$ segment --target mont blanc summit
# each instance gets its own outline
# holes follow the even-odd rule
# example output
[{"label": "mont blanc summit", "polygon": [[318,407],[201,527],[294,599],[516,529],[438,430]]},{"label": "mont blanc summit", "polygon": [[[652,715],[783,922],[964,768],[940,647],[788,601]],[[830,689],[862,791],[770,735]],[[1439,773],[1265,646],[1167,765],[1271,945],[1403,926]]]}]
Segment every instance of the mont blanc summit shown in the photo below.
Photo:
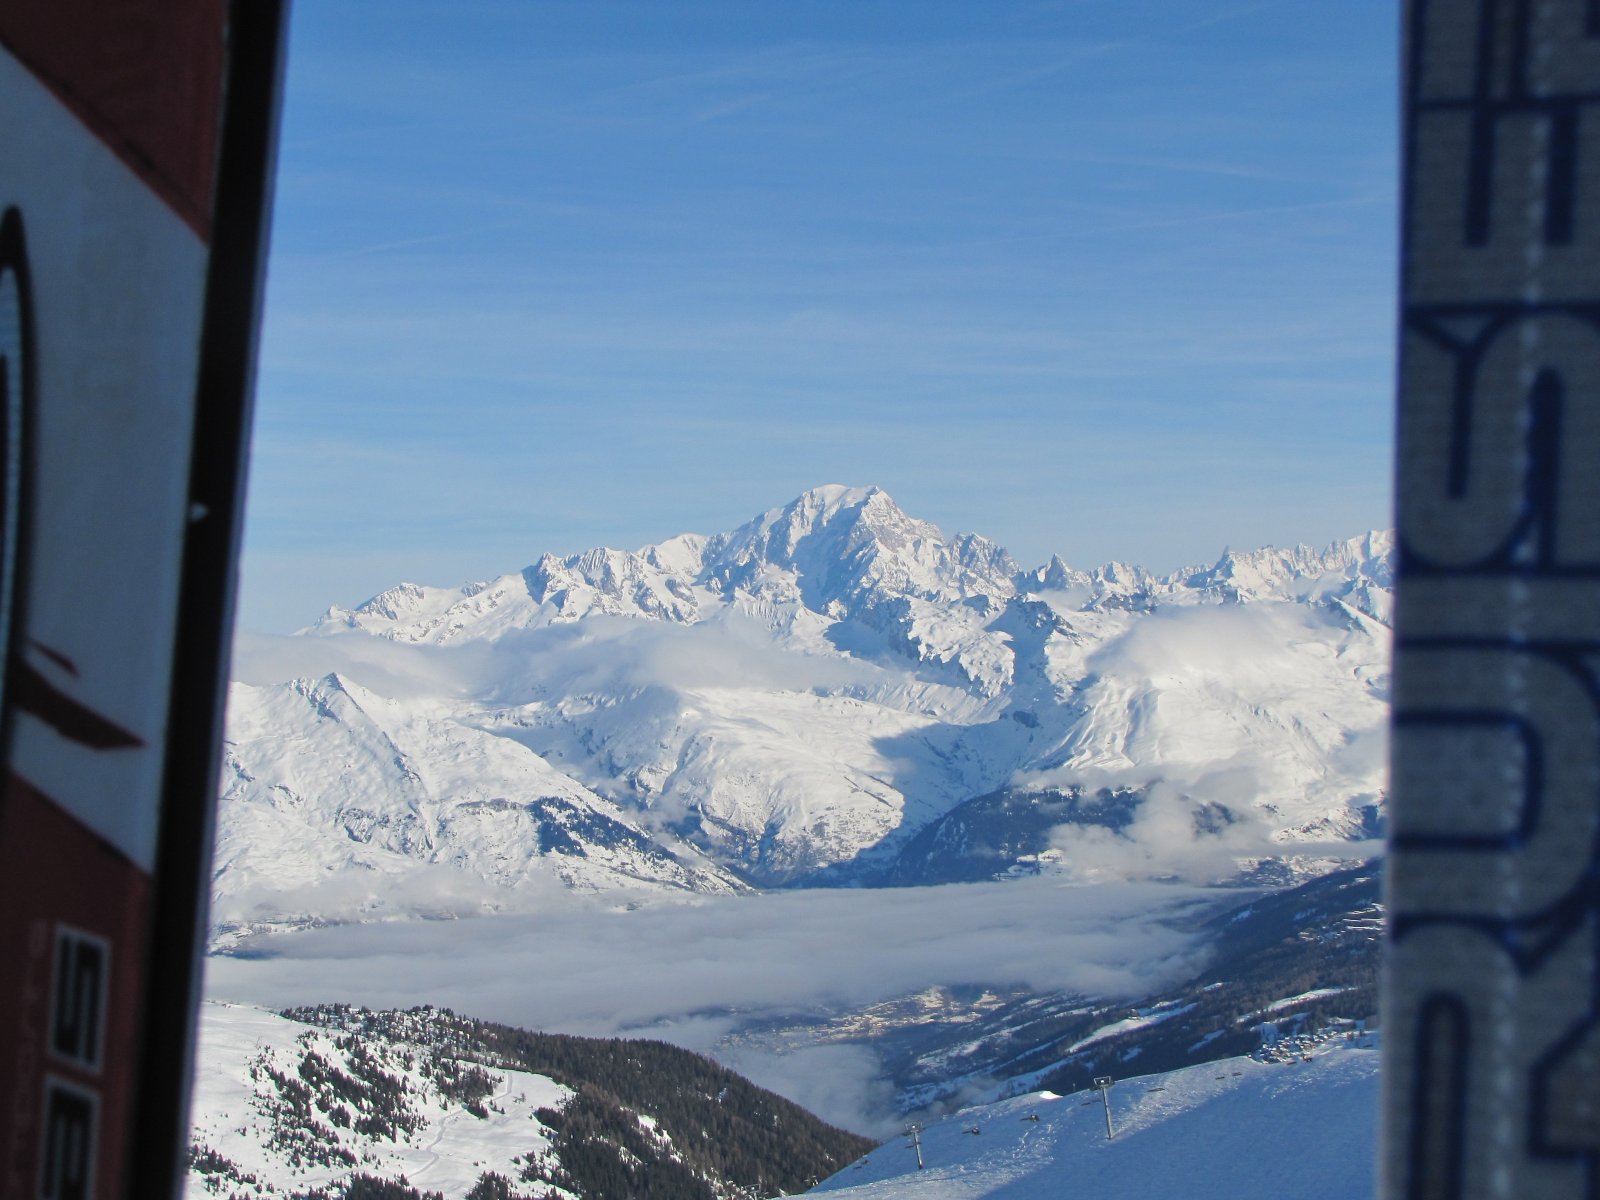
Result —
[{"label": "mont blanc summit", "polygon": [[667,895],[779,885],[921,883],[1049,871],[1215,879],[1270,863],[1331,864],[1381,822],[1393,542],[1375,532],[1325,548],[1261,549],[1161,576],[1121,562],[1079,571],[1059,560],[1028,570],[983,536],[946,533],[903,512],[883,490],[826,486],[716,536],[680,535],[634,551],[596,549],[453,589],[402,584],[353,609],[332,609],[281,653],[247,654],[233,696],[216,889],[224,925],[516,906],[546,888]]}]

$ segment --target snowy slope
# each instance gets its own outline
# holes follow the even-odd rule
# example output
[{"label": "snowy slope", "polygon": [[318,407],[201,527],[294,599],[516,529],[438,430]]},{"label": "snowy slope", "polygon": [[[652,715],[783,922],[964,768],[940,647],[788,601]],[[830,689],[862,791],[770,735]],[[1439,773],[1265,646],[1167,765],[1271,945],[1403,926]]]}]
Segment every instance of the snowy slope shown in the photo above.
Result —
[{"label": "snowy slope", "polygon": [[[315,674],[257,669],[235,699],[218,893],[238,899],[383,864],[449,864],[458,877],[514,890],[536,876],[603,890],[618,881],[670,889],[886,880],[915,834],[978,796],[1112,788],[1139,798],[1132,823],[1087,820],[1041,832],[1039,845],[992,868],[1213,879],[1278,855],[1331,864],[1341,842],[1370,836],[1382,806],[1393,539],[1378,532],[1325,548],[1251,551],[1161,577],[1122,563],[1080,572],[1059,561],[1029,572],[978,535],[949,535],[902,512],[882,490],[827,486],[717,536],[682,535],[636,551],[597,549],[452,590],[403,584],[352,610],[334,609],[295,642],[296,662],[317,661]],[[557,796],[579,825],[612,829],[556,862],[538,840],[548,823],[525,803]],[[359,718],[340,700],[331,717],[308,697],[329,688],[363,696]],[[360,743],[358,781],[340,738]],[[316,753],[299,759],[285,751],[295,741]]]},{"label": "snowy slope", "polygon": [[260,1010],[208,1003],[202,1009],[191,1135],[192,1144],[217,1156],[190,1169],[185,1200],[203,1200],[238,1189],[271,1197],[326,1187],[358,1171],[389,1179],[405,1176],[415,1188],[461,1198],[486,1170],[517,1180],[522,1157],[550,1152],[551,1135],[534,1114],[538,1108],[561,1108],[573,1091],[545,1077],[518,1071],[483,1068],[493,1085],[479,1116],[441,1091],[426,1069],[424,1056],[379,1043],[366,1046],[367,1062],[403,1085],[398,1122],[384,1129],[380,1117],[365,1132],[357,1127],[374,1106],[347,1099],[344,1121],[317,1110],[314,1118],[295,1112],[285,1101],[293,1092],[278,1086],[271,1072],[291,1081],[301,1082],[300,1063],[309,1053],[347,1073],[352,1070],[349,1048],[339,1046],[335,1035]]},{"label": "snowy slope", "polygon": [[713,1200],[755,1200],[796,1191],[817,1174],[831,1173],[873,1145],[868,1139],[828,1126],[799,1107],[698,1055],[654,1042],[563,1037],[486,1023],[431,1007],[379,1012],[328,1004],[295,1011],[307,1024],[253,1008],[211,1003],[203,1007],[195,1079],[187,1198],[256,1196],[288,1200],[345,1195],[355,1175],[380,1182],[360,1194],[470,1200],[513,1195],[552,1200],[645,1194]]},{"label": "snowy slope", "polygon": [[895,1139],[807,1193],[871,1200],[1058,1200],[1063,1196],[1180,1197],[1189,1200],[1350,1200],[1375,1194],[1379,1052],[1369,1044],[1335,1043],[1317,1048],[1309,1062],[1276,1063],[1239,1058],[1117,1082],[1109,1092],[1117,1135],[1107,1141],[1103,1107],[1097,1091],[1062,1097],[1044,1091],[963,1110],[922,1130],[921,1139],[926,1168],[918,1171],[909,1138]]},{"label": "snowy slope", "polygon": [[223,933],[246,931],[253,922],[297,922],[379,915],[428,915],[525,905],[555,888],[586,892],[727,893],[740,885],[680,843],[645,831],[615,805],[591,793],[512,739],[492,736],[420,702],[388,699],[339,675],[266,687],[236,684],[232,690],[213,889],[213,920]]}]

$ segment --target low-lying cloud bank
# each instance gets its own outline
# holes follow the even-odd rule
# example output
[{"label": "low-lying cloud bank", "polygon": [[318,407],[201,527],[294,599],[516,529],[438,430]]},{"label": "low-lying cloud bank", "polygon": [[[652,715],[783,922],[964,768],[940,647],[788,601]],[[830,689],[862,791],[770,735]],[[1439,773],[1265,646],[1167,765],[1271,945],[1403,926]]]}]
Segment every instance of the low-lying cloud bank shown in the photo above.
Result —
[{"label": "low-lying cloud bank", "polygon": [[525,700],[535,684],[542,694],[562,695],[601,691],[620,694],[655,688],[672,690],[719,687],[798,691],[874,685],[905,674],[852,658],[799,653],[774,643],[765,625],[732,611],[692,625],[602,615],[546,627],[510,632],[491,643],[471,642],[441,646],[400,643],[362,633],[338,633],[313,637],[239,634],[234,643],[233,677],[239,682],[262,685],[337,672],[393,698],[473,695],[510,703]]},{"label": "low-lying cloud bank", "polygon": [[[644,1034],[720,1055],[719,1039],[749,1017],[857,1007],[941,984],[1017,984],[1111,996],[1138,994],[1198,970],[1204,950],[1175,924],[1183,915],[1220,898],[1217,892],[1144,883],[1075,887],[1044,878],[1004,883],[888,890],[803,891],[614,911],[567,907],[564,911],[440,921],[341,926],[261,937],[244,944],[241,954],[210,959],[206,984],[209,996],[277,1008],[323,1000],[393,1008],[428,1003],[533,1028],[589,1035]],[[745,1048],[727,1053],[728,1063],[839,1122],[870,1131],[885,1128],[887,1096],[870,1055],[848,1047],[820,1047],[777,1056]]]}]

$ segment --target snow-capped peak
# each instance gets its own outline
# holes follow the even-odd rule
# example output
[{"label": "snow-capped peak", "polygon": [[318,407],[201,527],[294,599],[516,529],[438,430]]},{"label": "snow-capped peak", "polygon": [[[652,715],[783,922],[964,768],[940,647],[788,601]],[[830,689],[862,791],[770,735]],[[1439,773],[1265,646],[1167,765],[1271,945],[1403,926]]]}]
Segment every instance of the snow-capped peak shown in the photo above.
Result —
[{"label": "snow-capped peak", "polygon": [[1015,593],[1016,565],[1001,548],[975,534],[948,538],[936,525],[910,517],[880,488],[850,488],[832,485],[806,492],[790,504],[770,510],[709,546],[706,583],[723,590],[759,590],[768,567],[792,572],[806,607],[821,613],[837,602],[847,609],[874,608],[896,597],[951,603],[973,596],[1007,597]]},{"label": "snow-capped peak", "polygon": [[1388,531],[1373,531],[1361,537],[1333,543],[1320,552],[1303,544],[1287,549],[1265,548],[1243,553],[1226,550],[1209,569],[1194,572],[1186,581],[1188,588],[1227,586],[1248,595],[1281,594],[1297,590],[1295,584],[1319,581],[1331,575],[1360,575],[1379,578],[1387,585],[1391,583],[1389,556],[1393,549],[1393,533]]}]

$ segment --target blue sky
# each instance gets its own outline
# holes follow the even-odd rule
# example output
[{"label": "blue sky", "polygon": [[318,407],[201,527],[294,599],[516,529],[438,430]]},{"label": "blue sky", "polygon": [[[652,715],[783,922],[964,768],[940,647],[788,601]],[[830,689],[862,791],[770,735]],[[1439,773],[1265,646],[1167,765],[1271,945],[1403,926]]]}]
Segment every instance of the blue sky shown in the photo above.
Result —
[{"label": "blue sky", "polygon": [[542,554],[724,530],[819,483],[881,484],[913,515],[997,539],[1028,565],[1057,552],[1079,566],[1119,557],[1163,569],[1264,542],[1325,541],[1390,523],[1397,6],[1378,0],[1060,0],[1054,3],[851,0],[394,2],[381,6],[301,3],[293,20],[243,571],[242,624],[285,631],[404,579],[449,585],[518,569]]}]

